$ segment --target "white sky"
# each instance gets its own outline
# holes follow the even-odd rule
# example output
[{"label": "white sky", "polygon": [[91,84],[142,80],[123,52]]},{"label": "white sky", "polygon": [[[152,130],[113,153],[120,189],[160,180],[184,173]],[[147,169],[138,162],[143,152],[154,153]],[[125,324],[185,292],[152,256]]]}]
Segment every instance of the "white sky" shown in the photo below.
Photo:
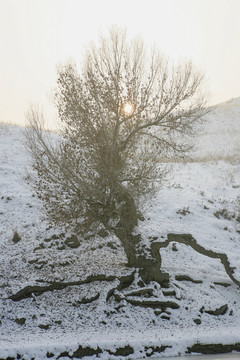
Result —
[{"label": "white sky", "polygon": [[150,45],[154,43],[167,55],[174,58],[184,58],[192,60],[195,65],[206,74],[207,86],[211,94],[210,104],[218,103],[240,95],[240,0],[0,0],[0,121],[23,124],[25,120],[25,115],[30,103],[37,103],[43,106],[47,115],[52,116],[51,104],[48,98],[56,84],[56,65],[67,60],[71,57],[77,62],[81,61],[81,53],[88,42],[97,38],[99,30],[104,30],[113,24],[119,25],[127,28],[129,36],[141,35],[145,42]]}]

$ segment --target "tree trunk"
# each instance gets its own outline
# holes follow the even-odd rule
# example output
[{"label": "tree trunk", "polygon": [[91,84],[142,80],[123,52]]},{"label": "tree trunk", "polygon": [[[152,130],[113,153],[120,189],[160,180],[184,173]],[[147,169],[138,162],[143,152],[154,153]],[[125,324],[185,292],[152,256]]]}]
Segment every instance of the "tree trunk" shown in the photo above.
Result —
[{"label": "tree trunk", "polygon": [[155,281],[159,283],[163,287],[169,287],[169,274],[164,273],[160,270],[161,264],[161,257],[159,251],[155,251],[154,247],[148,248],[142,248],[140,244],[141,242],[141,235],[134,235],[133,233],[134,227],[138,225],[138,218],[137,209],[134,200],[127,190],[121,188],[121,196],[119,193],[119,197],[121,200],[122,206],[121,210],[120,219],[118,223],[115,228],[115,232],[116,236],[120,239],[124,248],[128,261],[128,266],[139,269],[139,274],[145,284]]}]

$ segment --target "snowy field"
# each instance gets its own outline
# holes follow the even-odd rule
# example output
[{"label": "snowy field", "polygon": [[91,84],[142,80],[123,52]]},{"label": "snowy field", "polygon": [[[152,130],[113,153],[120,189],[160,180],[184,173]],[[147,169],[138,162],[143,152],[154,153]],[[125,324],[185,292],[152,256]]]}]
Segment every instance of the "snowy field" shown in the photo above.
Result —
[{"label": "snowy field", "polygon": [[[162,260],[162,270],[170,273],[170,288],[165,291],[155,284],[150,284],[153,294],[159,299],[174,302],[179,307],[162,310],[134,306],[124,300],[118,303],[112,298],[106,303],[106,296],[117,280],[70,286],[60,290],[50,291],[17,301],[9,298],[27,286],[48,284],[52,281],[67,282],[80,281],[91,275],[101,274],[116,277],[131,272],[125,265],[126,259],[119,240],[113,236],[97,236],[79,240],[79,248],[70,248],[65,241],[70,235],[63,229],[53,227],[44,212],[43,207],[28,184],[30,159],[24,148],[22,128],[1,124],[0,130],[0,359],[12,358],[25,359],[60,359],[78,358],[91,359],[133,359],[181,356],[196,352],[195,344],[206,345],[217,344],[221,351],[240,350],[240,288],[228,277],[220,260],[203,256],[184,244],[172,244],[161,250]],[[162,187],[153,199],[147,199],[145,203],[144,221],[140,221],[138,230],[147,243],[154,237],[165,242],[168,233],[187,233],[192,235],[198,243],[207,249],[226,254],[234,271],[235,278],[240,280],[240,109],[240,97],[220,105],[207,117],[202,134],[196,139],[197,148],[193,155],[195,160],[190,162],[170,164],[172,169]],[[14,242],[13,234],[17,232],[21,239]],[[92,298],[97,298],[88,304],[84,300]]]}]

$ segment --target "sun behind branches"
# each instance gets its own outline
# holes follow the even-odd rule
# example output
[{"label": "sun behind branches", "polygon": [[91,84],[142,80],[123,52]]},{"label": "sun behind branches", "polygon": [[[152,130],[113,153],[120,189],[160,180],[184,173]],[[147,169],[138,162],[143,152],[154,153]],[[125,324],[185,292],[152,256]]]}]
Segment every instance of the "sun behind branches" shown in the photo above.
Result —
[{"label": "sun behind branches", "polygon": [[123,112],[125,116],[130,116],[134,111],[134,107],[132,103],[128,102],[127,102],[123,104]]}]

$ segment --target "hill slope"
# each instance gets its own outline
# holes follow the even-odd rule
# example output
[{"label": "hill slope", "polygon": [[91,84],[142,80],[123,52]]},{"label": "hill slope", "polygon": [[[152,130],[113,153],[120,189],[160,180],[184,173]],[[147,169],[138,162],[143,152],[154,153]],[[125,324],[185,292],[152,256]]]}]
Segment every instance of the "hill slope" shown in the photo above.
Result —
[{"label": "hill slope", "polygon": [[[140,297],[123,293],[124,297],[118,301],[112,297],[106,302],[107,295],[112,288],[118,286],[117,275],[129,275],[130,270],[125,266],[126,258],[118,239],[111,234],[105,237],[97,236],[79,240],[78,248],[69,247],[67,240],[72,236],[63,229],[54,227],[44,213],[43,206],[27,183],[30,160],[23,146],[23,135],[20,127],[0,126],[0,331],[0,358],[15,357],[27,359],[41,359],[56,358],[61,355],[63,359],[84,357],[88,359],[97,355],[102,359],[139,358],[146,356],[175,356],[189,352],[202,352],[203,348],[192,347],[196,344],[222,344],[210,351],[223,351],[240,350],[240,289],[229,279],[220,260],[203,256],[184,244],[173,243],[161,250],[162,269],[170,273],[170,289],[165,289],[154,283],[149,285],[149,291],[157,301],[164,303],[165,307],[137,306],[125,300],[129,295],[133,302]],[[146,243],[155,239],[165,241],[169,233],[189,233],[205,248],[228,256],[236,278],[240,280],[240,227],[237,201],[240,187],[240,162],[212,161],[181,164],[173,164],[167,180],[153,199],[145,200],[145,220],[140,222],[138,230]],[[231,123],[238,126],[239,104],[238,100],[218,106],[210,119],[212,135],[201,135],[212,137],[216,128],[221,145],[225,139],[226,130],[220,132],[219,119],[227,126]],[[49,290],[42,293],[36,290],[31,296],[15,302],[10,297],[28,286],[47,287],[56,282],[70,285],[56,290]],[[106,282],[94,281],[80,285],[81,280],[97,274],[105,276]],[[22,239],[15,243],[13,236],[16,231]],[[199,136],[199,143],[205,144],[205,140]],[[146,302],[151,298],[147,293],[144,298]],[[137,289],[133,281],[132,294]],[[203,144],[201,155],[207,149]],[[233,148],[228,150],[231,157]]]},{"label": "hill slope", "polygon": [[206,117],[200,134],[197,138],[195,143],[197,143],[197,148],[194,155],[201,160],[217,160],[221,159],[230,160],[240,160],[240,97],[239,97],[217,105],[213,109]]}]

